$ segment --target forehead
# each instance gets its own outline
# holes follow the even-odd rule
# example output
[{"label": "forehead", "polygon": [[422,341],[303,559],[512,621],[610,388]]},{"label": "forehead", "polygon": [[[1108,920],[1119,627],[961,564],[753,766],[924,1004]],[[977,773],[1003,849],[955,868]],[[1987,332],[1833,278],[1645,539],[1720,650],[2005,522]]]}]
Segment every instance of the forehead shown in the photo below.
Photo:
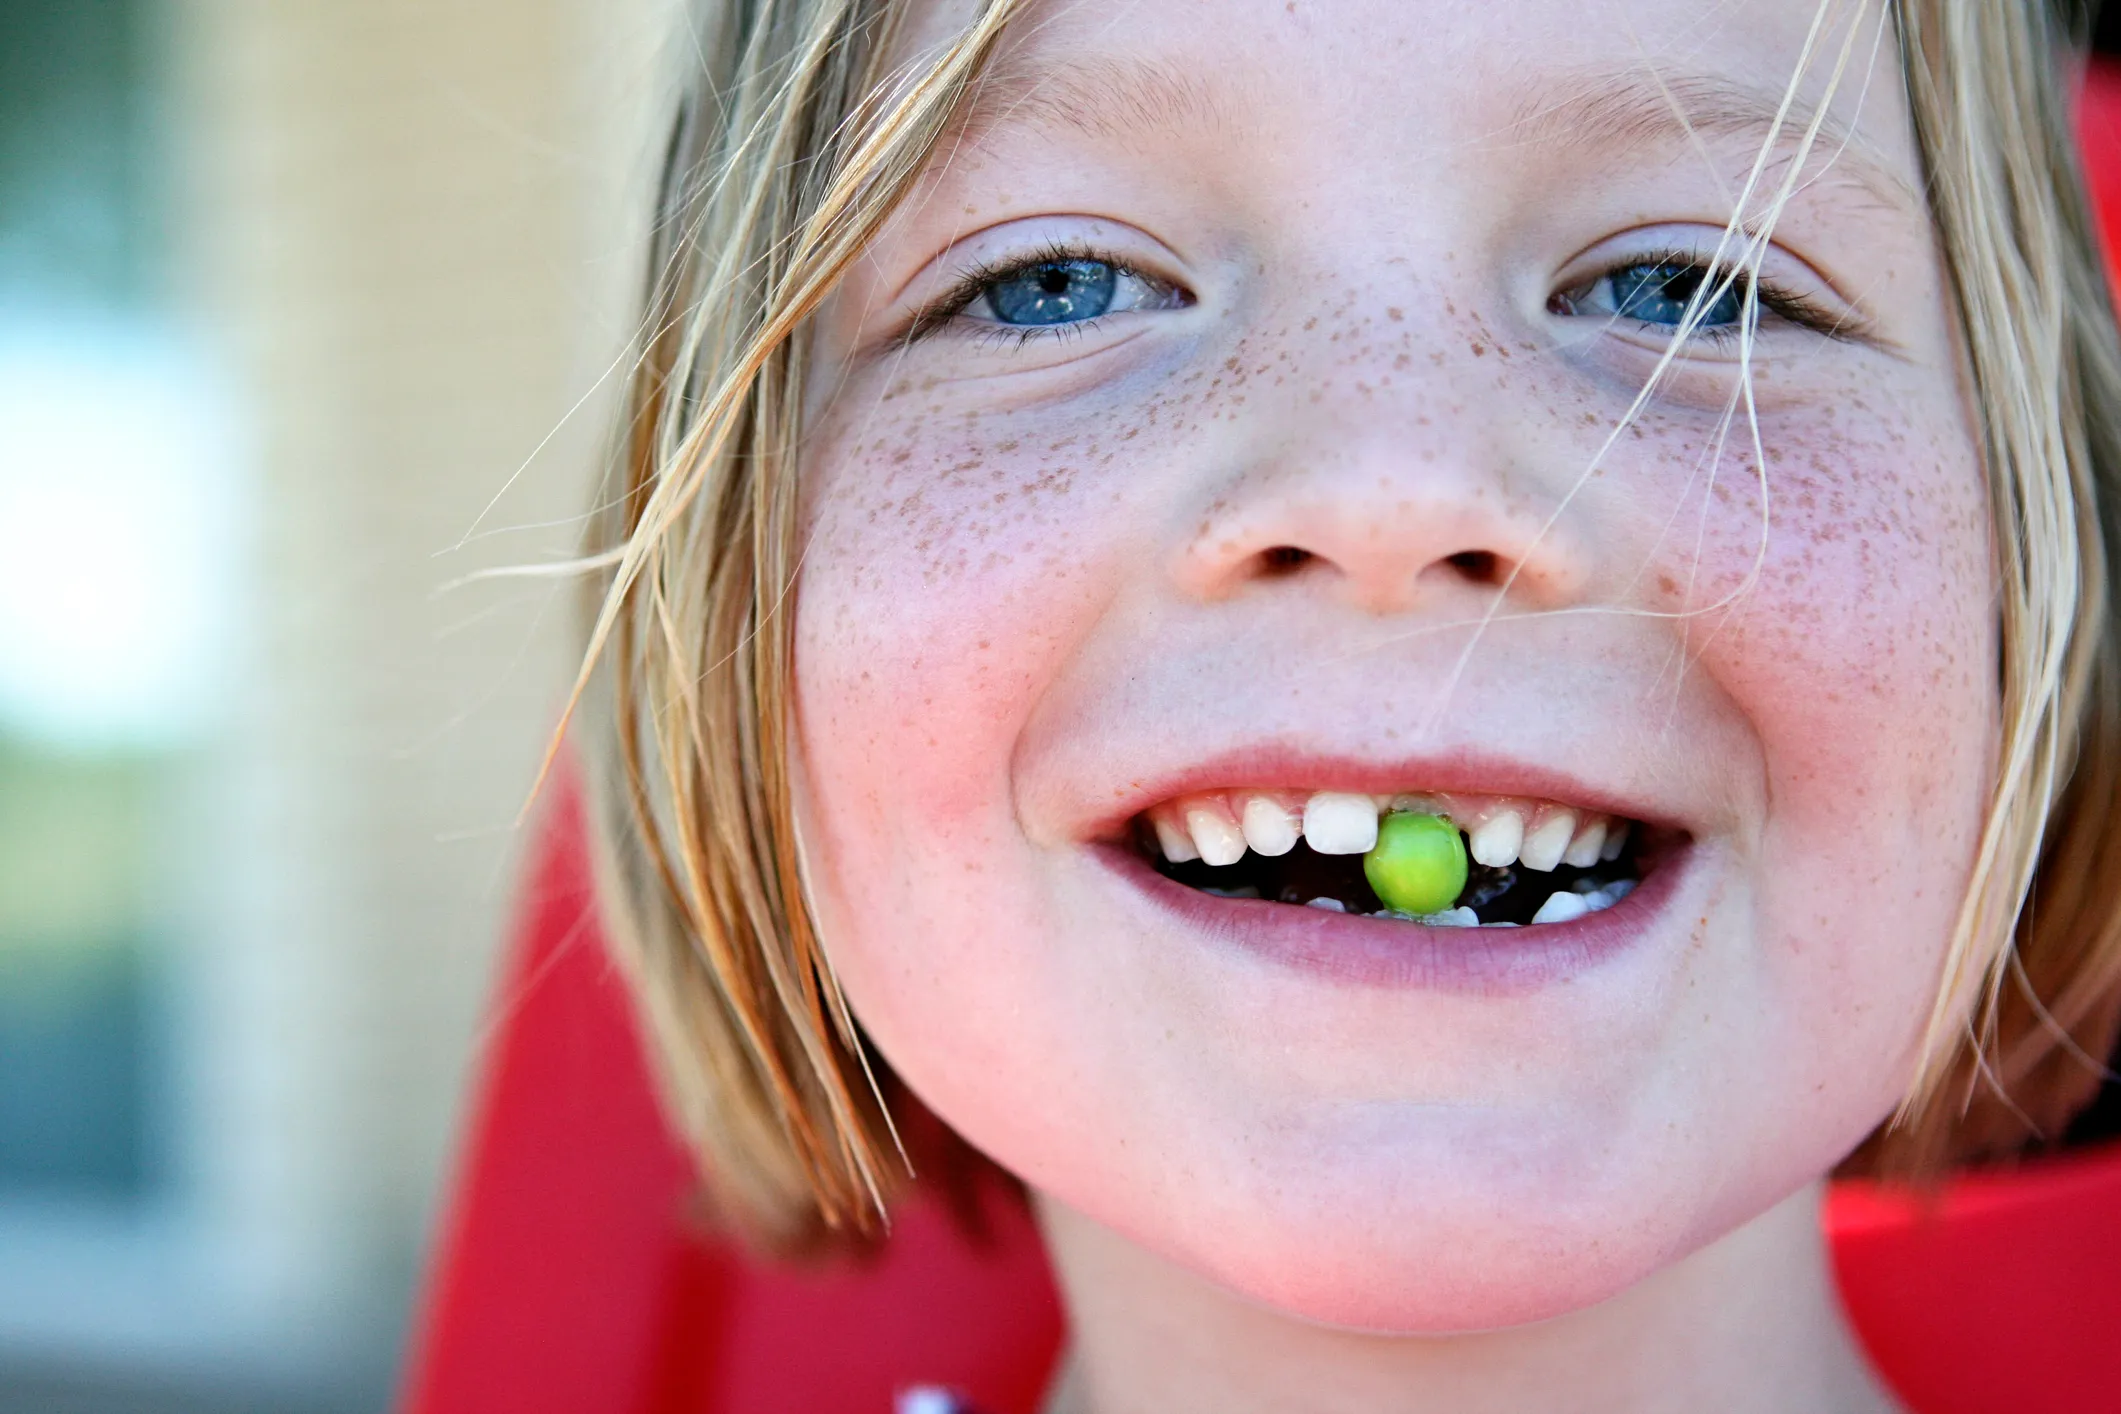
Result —
[{"label": "forehead", "polygon": [[[1388,164],[1399,157],[1455,157],[1474,171],[1530,157],[1599,156],[1659,147],[1695,153],[1803,145],[1883,201],[1918,206],[1916,165],[1891,27],[1881,5],[1867,0],[1747,0],[1705,6],[1694,0],[1025,0],[962,122],[957,142],[974,148],[1006,145],[1023,135],[1113,147],[1154,147],[1176,134],[1319,162]],[[970,18],[971,6],[956,0],[916,9],[916,34],[939,42]]]}]

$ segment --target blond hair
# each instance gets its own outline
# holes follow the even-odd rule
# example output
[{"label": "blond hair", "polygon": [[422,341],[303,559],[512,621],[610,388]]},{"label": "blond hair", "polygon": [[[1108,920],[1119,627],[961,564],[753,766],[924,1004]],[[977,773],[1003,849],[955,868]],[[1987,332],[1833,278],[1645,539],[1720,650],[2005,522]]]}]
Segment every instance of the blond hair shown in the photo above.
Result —
[{"label": "blond hair", "polygon": [[[918,179],[984,72],[1017,0],[984,0],[970,24],[935,51],[891,68],[900,5],[888,0],[731,0],[716,11],[672,138],[656,224],[648,314],[613,478],[591,533],[597,610],[584,667],[608,922],[650,1028],[667,1104],[731,1222],[778,1251],[871,1240],[911,1167],[893,1120],[893,1079],[864,1045],[818,940],[794,831],[789,750],[804,322]],[[2042,5],[1991,0],[1900,0],[1891,7],[1936,226],[1957,304],[1993,510],[2002,633],[2000,771],[1963,913],[1940,983],[1919,1082],[1861,1160],[1894,1171],[1932,1171],[2055,1134],[2098,1085],[2121,1010],[2121,833],[2105,817],[2121,778],[2121,684],[2108,611],[2121,431],[2121,364],[2066,123],[2055,20]]]}]

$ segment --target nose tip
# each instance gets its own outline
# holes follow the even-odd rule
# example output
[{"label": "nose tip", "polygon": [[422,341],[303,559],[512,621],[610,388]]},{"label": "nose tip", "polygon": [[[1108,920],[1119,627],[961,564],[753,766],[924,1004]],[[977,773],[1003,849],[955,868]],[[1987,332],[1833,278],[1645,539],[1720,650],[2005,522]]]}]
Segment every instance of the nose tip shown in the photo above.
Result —
[{"label": "nose tip", "polygon": [[1558,607],[1579,595],[1584,574],[1560,527],[1547,517],[1488,511],[1475,504],[1447,505],[1423,498],[1382,514],[1376,506],[1293,504],[1274,499],[1232,512],[1206,525],[1182,555],[1178,578],[1184,591],[1203,600],[1225,599],[1255,587],[1288,584],[1321,588],[1364,612],[1380,615],[1402,614],[1432,603],[1478,598],[1485,605],[1498,594],[1529,609]]}]

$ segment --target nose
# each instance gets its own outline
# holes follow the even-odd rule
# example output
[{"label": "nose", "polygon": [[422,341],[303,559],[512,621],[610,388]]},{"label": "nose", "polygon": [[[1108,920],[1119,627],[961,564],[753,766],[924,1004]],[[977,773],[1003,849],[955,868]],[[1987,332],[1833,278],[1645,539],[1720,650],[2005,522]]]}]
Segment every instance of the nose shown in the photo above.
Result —
[{"label": "nose", "polygon": [[1572,496],[1573,475],[1557,485],[1544,477],[1511,473],[1508,454],[1491,439],[1435,426],[1420,440],[1315,428],[1318,433],[1252,463],[1221,486],[1178,550],[1173,574],[1182,593],[1203,601],[1222,600],[1269,585],[1298,585],[1332,594],[1361,611],[1382,616],[1434,608],[1489,609],[1499,593],[1506,607],[1548,611],[1580,601],[1591,570]]}]

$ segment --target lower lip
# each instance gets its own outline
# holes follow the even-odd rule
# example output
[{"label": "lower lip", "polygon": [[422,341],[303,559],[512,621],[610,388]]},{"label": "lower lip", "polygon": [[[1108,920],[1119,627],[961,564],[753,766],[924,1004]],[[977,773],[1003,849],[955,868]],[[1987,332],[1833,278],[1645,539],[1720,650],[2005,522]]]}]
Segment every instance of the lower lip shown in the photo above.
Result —
[{"label": "lower lip", "polygon": [[1123,845],[1098,845],[1100,860],[1157,906],[1215,945],[1227,945],[1297,971],[1351,985],[1494,996],[1522,995],[1560,984],[1598,968],[1643,942],[1675,894],[1694,853],[1689,844],[1663,851],[1639,886],[1612,907],[1566,922],[1506,928],[1442,928],[1260,900],[1222,898],[1176,883]]}]

